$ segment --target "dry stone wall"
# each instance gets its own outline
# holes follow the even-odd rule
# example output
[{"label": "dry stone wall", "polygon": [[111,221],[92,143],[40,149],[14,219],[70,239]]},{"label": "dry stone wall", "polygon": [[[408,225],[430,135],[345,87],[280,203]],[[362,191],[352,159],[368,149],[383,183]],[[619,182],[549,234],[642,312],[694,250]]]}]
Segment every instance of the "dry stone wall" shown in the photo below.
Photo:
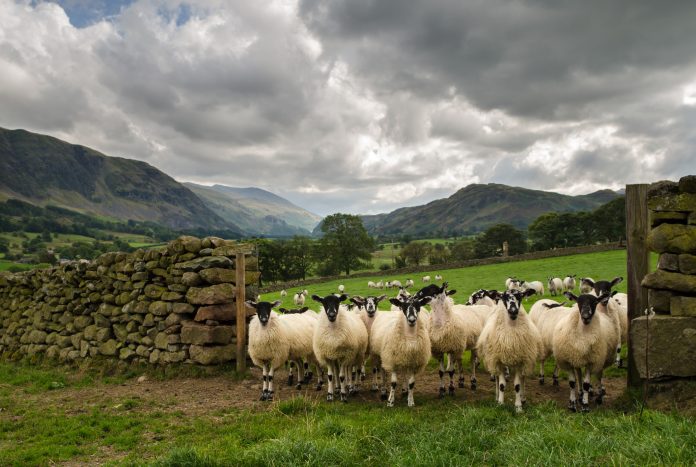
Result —
[{"label": "dry stone wall", "polygon": [[[100,356],[128,361],[164,364],[184,362],[205,365],[224,363],[234,358],[236,343],[236,281],[235,258],[239,244],[214,237],[200,238],[185,236],[172,241],[163,249],[138,250],[132,253],[107,253],[90,262],[74,262],[55,268],[0,275],[0,354],[12,358],[40,355],[68,362]],[[258,263],[254,256],[246,256],[246,284],[255,284],[258,280]],[[245,293],[249,297],[256,297],[256,287],[248,286]]]},{"label": "dry stone wall", "polygon": [[648,288],[648,305],[657,313],[651,318],[641,317],[632,321],[631,330],[634,347],[632,351],[641,378],[656,379],[668,379],[676,377],[696,377],[696,176],[685,176],[678,182],[660,182],[651,186],[648,192],[648,202],[650,230],[647,240],[650,250],[659,253],[658,269],[644,277],[642,286]]}]

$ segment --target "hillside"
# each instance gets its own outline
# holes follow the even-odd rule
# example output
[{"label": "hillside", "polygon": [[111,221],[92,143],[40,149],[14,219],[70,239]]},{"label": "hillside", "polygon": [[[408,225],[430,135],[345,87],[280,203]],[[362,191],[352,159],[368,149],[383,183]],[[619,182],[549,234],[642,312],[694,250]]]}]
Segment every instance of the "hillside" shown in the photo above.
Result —
[{"label": "hillside", "polygon": [[562,212],[591,210],[619,196],[615,191],[603,190],[581,196],[570,196],[557,193],[490,183],[491,184],[473,184],[461,189],[448,198],[439,199],[420,206],[400,208],[390,213],[384,214],[361,216],[366,228],[371,234],[392,235],[411,235],[420,236],[427,235],[472,234],[498,223],[508,223],[520,228],[525,228],[541,214],[553,211]]},{"label": "hillside", "polygon": [[232,220],[247,233],[251,235],[282,236],[301,235],[308,235],[321,219],[321,217],[293,204],[289,201],[270,192],[257,188],[238,188],[221,185],[207,186],[198,185],[193,183],[184,183],[193,192],[215,213],[225,220]]},{"label": "hillside", "polygon": [[152,221],[174,229],[224,229],[232,231],[241,231],[233,221],[225,221],[207,207],[193,192],[164,173],[144,162],[116,157],[110,157],[84,146],[70,144],[55,138],[22,130],[9,130],[0,128],[0,198],[16,198],[40,206],[54,205],[89,214],[124,220]]}]

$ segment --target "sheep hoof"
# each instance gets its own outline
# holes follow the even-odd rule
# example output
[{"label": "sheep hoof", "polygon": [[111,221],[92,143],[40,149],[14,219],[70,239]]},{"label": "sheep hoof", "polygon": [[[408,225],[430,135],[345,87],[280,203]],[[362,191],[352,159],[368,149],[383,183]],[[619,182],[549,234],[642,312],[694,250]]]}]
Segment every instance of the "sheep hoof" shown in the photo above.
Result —
[{"label": "sheep hoof", "polygon": [[273,397],[274,397],[272,392],[269,392],[267,395],[266,401],[273,401]]},{"label": "sheep hoof", "polygon": [[602,405],[603,403],[603,398],[602,396],[598,396],[595,400],[595,403],[598,405]]},{"label": "sheep hoof", "polygon": [[462,379],[458,381],[458,387],[461,388],[465,388],[465,383],[463,379]]},{"label": "sheep hoof", "polygon": [[555,378],[554,376],[552,385],[555,386],[559,386],[559,382],[558,378]]},{"label": "sheep hoof", "polygon": [[294,382],[294,378],[291,374],[289,377],[288,375],[287,385],[289,386],[293,386]]},{"label": "sheep hoof", "polygon": [[316,386],[316,391],[320,391],[322,389],[323,385],[324,384],[318,383]]},{"label": "sheep hoof", "polygon": [[492,382],[495,381],[495,377],[494,375],[490,375],[489,380],[490,381]]},{"label": "sheep hoof", "polygon": [[540,385],[544,385],[545,380],[544,377],[540,377],[539,379],[539,383]]},{"label": "sheep hoof", "polygon": [[348,400],[347,394],[345,393],[340,393],[340,401],[346,403]]},{"label": "sheep hoof", "polygon": [[445,391],[444,387],[440,387],[439,390],[438,397],[441,399],[445,397]]},{"label": "sheep hoof", "polygon": [[266,391],[263,391],[261,394],[260,398],[258,399],[261,401],[265,401],[267,397]]},{"label": "sheep hoof", "polygon": [[448,392],[450,396],[454,396],[455,392],[455,389],[453,385],[452,385],[448,387]]},{"label": "sheep hoof", "polygon": [[623,360],[621,359],[620,359],[616,361],[616,367],[618,368],[622,368],[623,364]]},{"label": "sheep hoof", "polygon": [[333,394],[329,393],[326,398],[327,402],[333,402],[334,398]]},{"label": "sheep hoof", "polygon": [[393,407],[394,405],[393,401],[387,401],[387,407]]},{"label": "sheep hoof", "polygon": [[476,390],[477,388],[477,381],[476,379],[472,379],[471,381],[471,385],[470,386],[471,390]]},{"label": "sheep hoof", "polygon": [[523,407],[521,406],[515,406],[515,412],[518,413],[523,413]]},{"label": "sheep hoof", "polygon": [[363,373],[361,373],[360,378],[361,383],[363,381],[365,381],[365,374]]},{"label": "sheep hoof", "polygon": [[297,385],[295,386],[297,390],[301,390],[302,389],[302,385],[301,383],[297,383]]},{"label": "sheep hoof", "polygon": [[371,392],[377,392],[379,389],[377,385],[372,385],[371,390]]},{"label": "sheep hoof", "polygon": [[402,396],[407,394],[408,392],[408,390],[404,388],[402,388],[401,393]]},{"label": "sheep hoof", "polygon": [[380,396],[380,398],[382,401],[386,401],[387,399],[387,395],[386,393],[382,393]]},{"label": "sheep hoof", "polygon": [[575,401],[570,401],[568,407],[568,409],[572,412],[577,412],[577,406]]},{"label": "sheep hoof", "polygon": [[590,411],[589,404],[582,403],[581,406],[581,412],[586,413]]}]

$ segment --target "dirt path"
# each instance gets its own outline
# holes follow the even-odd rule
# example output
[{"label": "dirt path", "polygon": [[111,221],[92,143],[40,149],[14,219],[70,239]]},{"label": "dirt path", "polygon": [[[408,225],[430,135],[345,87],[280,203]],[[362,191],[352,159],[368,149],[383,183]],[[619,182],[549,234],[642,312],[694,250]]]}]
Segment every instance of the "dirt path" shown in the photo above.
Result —
[{"label": "dirt path", "polygon": [[[163,381],[134,379],[118,385],[101,385],[84,388],[70,388],[25,396],[39,403],[60,407],[68,414],[84,413],[95,407],[133,402],[138,403],[138,410],[159,410],[167,412],[180,412],[188,417],[210,414],[216,411],[232,408],[243,409],[269,407],[269,403],[258,401],[261,390],[261,375],[259,369],[253,368],[249,379],[238,381],[222,376],[198,378],[177,378]],[[561,407],[566,407],[569,394],[567,380],[561,380],[560,386],[552,386],[548,377],[546,385],[540,385],[535,377],[527,381],[527,401],[532,404],[553,400]],[[316,391],[314,382],[300,390],[286,386],[287,371],[281,370],[276,373],[276,401],[286,400],[300,395],[311,400],[325,401],[326,387],[320,391]],[[472,391],[469,387],[469,379],[467,374],[466,389],[457,388],[453,399],[470,403],[493,399],[494,383],[490,381],[486,373],[480,372],[478,376],[478,390]],[[417,405],[425,404],[438,398],[439,379],[436,371],[429,369],[416,380],[415,396]],[[625,378],[605,378],[607,391],[606,406],[610,407],[625,388]],[[351,397],[350,401],[380,404],[379,394],[370,391],[371,374],[362,386],[362,390]],[[509,384],[510,390],[506,391],[506,403],[513,404],[514,392]],[[397,405],[406,403],[397,397]]]}]

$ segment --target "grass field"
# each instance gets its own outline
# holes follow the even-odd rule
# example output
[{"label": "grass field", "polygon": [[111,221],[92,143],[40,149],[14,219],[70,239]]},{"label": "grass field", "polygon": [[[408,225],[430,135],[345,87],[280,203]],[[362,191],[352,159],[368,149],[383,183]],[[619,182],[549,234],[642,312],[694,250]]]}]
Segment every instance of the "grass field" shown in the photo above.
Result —
[{"label": "grass field", "polygon": [[441,465],[502,464],[509,465],[672,464],[692,464],[696,458],[696,425],[691,417],[648,410],[641,416],[629,402],[595,410],[588,414],[572,414],[550,401],[529,404],[524,414],[515,415],[511,406],[498,407],[491,400],[468,402],[462,398],[427,399],[417,396],[418,407],[410,409],[402,405],[389,409],[381,402],[352,400],[347,404],[323,402],[319,396],[290,396],[274,403],[262,403],[250,398],[247,387],[256,382],[240,381],[229,369],[214,376],[192,378],[156,375],[144,383],[135,382],[136,371],[124,376],[106,377],[83,370],[0,362],[0,465],[99,464],[181,466],[254,465]]},{"label": "grass field", "polygon": [[[352,278],[331,281],[306,287],[310,294],[326,295],[337,292],[339,284],[344,284],[346,293],[353,295],[379,295],[384,293],[390,296],[396,295],[396,290],[381,290],[367,288],[368,281],[388,281],[397,279],[404,283],[408,277],[415,281],[415,291],[424,286],[421,277],[429,274],[434,281],[435,274],[441,274],[445,280],[449,282],[450,289],[456,289],[455,302],[464,303],[472,292],[480,288],[504,290],[504,281],[509,276],[515,276],[529,281],[536,280],[542,281],[546,285],[547,279],[550,275],[563,277],[568,274],[577,274],[577,277],[591,277],[596,280],[611,279],[617,276],[626,277],[626,253],[624,249],[604,252],[481,266],[456,269],[433,269],[432,271],[405,276],[394,276],[379,274],[370,277]],[[293,308],[292,295],[298,290],[288,290],[288,295],[283,301],[282,307]],[[527,309],[539,298],[553,298],[545,289],[545,296],[532,296],[525,301]],[[263,300],[272,300],[281,299],[278,291],[262,295]],[[617,291],[626,292],[626,280],[616,287]],[[389,303],[384,300],[379,306],[383,309],[389,309]],[[651,256],[652,268],[656,266],[656,255]],[[315,303],[308,297],[306,304],[312,307]]]}]

